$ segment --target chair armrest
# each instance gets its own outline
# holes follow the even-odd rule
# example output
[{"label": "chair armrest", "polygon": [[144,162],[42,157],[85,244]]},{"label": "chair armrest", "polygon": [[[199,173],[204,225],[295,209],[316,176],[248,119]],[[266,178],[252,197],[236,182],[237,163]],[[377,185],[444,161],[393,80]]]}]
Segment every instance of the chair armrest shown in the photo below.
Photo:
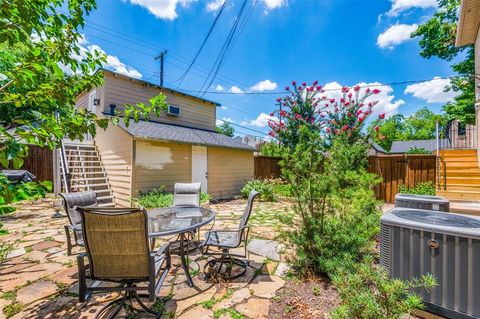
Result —
[{"label": "chair armrest", "polygon": [[170,253],[170,248],[169,243],[163,243],[155,253],[152,253],[152,255],[157,256],[162,256],[160,255],[165,254],[167,257]]}]

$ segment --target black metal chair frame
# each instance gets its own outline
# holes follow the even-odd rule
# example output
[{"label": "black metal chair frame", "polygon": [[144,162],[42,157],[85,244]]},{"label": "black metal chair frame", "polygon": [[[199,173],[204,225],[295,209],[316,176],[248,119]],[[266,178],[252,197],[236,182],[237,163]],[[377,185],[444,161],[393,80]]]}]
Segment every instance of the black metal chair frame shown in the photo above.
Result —
[{"label": "black metal chair frame", "polygon": [[[161,246],[156,252],[149,252],[148,258],[149,268],[149,274],[148,278],[135,279],[115,280],[108,278],[98,278],[91,276],[91,262],[88,253],[80,253],[77,257],[79,280],[79,301],[84,302],[88,301],[93,293],[118,292],[123,292],[122,296],[110,302],[103,307],[96,316],[99,317],[109,309],[117,304],[117,308],[107,318],[115,318],[123,308],[135,313],[146,312],[159,317],[163,315],[148,307],[140,298],[147,297],[149,302],[154,302],[171,268],[171,259],[168,243]],[[112,214],[116,211],[127,213],[140,210],[137,208],[84,208],[80,207],[79,210],[82,216],[83,221],[83,211],[93,211],[101,213]],[[143,210],[145,216],[146,244],[147,248],[150,248],[148,233],[148,219],[146,211]],[[103,281],[117,283],[120,285],[114,287],[104,287],[100,286]],[[84,228],[84,224],[82,221],[82,229],[84,233],[85,246],[88,252],[88,240]],[[134,299],[140,305],[141,309],[138,309],[133,306]],[[86,279],[90,279],[94,281],[91,286],[87,285]],[[137,286],[137,283],[147,282],[148,286]],[[156,283],[154,279],[162,272],[160,277]],[[139,294],[138,292],[147,291],[147,294]],[[90,262],[87,266],[85,263],[85,258]],[[157,257],[162,257],[163,253],[166,256],[158,260]]]},{"label": "black metal chair frame", "polygon": [[[204,269],[205,276],[209,278],[213,276],[207,271],[207,267],[215,268],[215,264],[219,264],[217,274],[222,275],[222,278],[227,280],[234,279],[243,276],[246,272],[249,265],[248,258],[248,253],[247,246],[250,229],[248,223],[253,207],[253,203],[255,199],[260,193],[252,190],[249,196],[246,209],[247,211],[241,216],[233,218],[219,218],[218,221],[233,220],[239,220],[241,224],[244,218],[244,225],[236,229],[227,229],[213,230],[213,224],[211,229],[207,232],[207,236],[204,242],[200,246],[202,249],[202,254],[206,256],[219,256],[216,258],[212,259],[205,264]],[[235,246],[216,244],[214,245],[208,244],[211,234],[217,231],[223,233],[235,233],[239,234],[238,238],[238,242]],[[241,272],[235,275],[230,275],[224,276],[225,273],[220,272],[225,264],[228,269],[228,264],[232,265],[236,265],[243,269]],[[244,244],[244,254],[235,254],[229,253],[231,249],[237,248],[243,244]],[[219,248],[222,252],[209,252],[210,246]],[[247,260],[239,259],[240,258],[247,258]]]}]

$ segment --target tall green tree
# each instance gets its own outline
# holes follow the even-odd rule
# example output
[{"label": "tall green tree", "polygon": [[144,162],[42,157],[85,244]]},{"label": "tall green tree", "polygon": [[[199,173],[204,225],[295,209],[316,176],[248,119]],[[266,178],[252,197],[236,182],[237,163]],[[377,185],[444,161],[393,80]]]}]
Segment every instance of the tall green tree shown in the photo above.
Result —
[{"label": "tall green tree", "polygon": [[376,142],[386,150],[390,151],[393,141],[415,140],[434,139],[436,134],[436,123],[438,120],[440,124],[445,124],[446,120],[445,116],[437,114],[425,107],[417,111],[410,116],[406,117],[400,114],[396,114],[384,119],[377,119],[371,122],[367,130]]},{"label": "tall green tree", "polygon": [[223,134],[227,136],[232,137],[234,136],[235,130],[231,124],[227,122],[223,122],[221,125],[217,125],[215,129],[217,133]]},{"label": "tall green tree", "polygon": [[457,26],[457,17],[460,4],[460,0],[438,0],[438,8],[433,17],[419,27],[411,36],[420,38],[419,44],[421,48],[420,55],[426,58],[436,57],[451,62],[454,58],[459,61],[452,64],[452,70],[456,72],[458,76],[451,80],[451,86],[446,89],[459,93],[452,102],[447,103],[444,107],[448,119],[457,119],[466,124],[473,124],[475,120],[475,110],[474,106],[475,96],[474,57],[474,49],[473,45],[469,45],[459,48],[455,46],[455,42]]},{"label": "tall green tree", "polygon": [[[79,93],[102,84],[102,72],[95,72],[106,60],[104,53],[82,47],[83,37],[80,32],[85,23],[85,17],[96,8],[95,0],[1,0],[0,6],[0,166],[21,168],[28,153],[28,144],[55,149],[63,138],[82,140],[87,133],[94,136],[98,127],[106,128],[110,121],[117,123],[121,117],[101,118],[87,110],[75,107],[75,99]],[[138,121],[142,118],[148,119],[151,114],[159,115],[166,107],[163,94],[151,99],[149,106],[143,103],[125,106],[123,121],[128,125],[131,119]],[[13,185],[0,175],[0,214],[10,202],[23,197],[27,193],[24,186]],[[33,190],[34,184],[29,184],[28,193],[42,195],[45,189]]]}]

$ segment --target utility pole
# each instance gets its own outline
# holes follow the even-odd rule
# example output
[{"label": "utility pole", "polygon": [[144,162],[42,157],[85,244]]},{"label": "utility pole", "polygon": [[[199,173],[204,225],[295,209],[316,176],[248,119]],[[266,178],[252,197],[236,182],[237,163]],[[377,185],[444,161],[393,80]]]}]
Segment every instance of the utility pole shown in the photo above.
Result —
[{"label": "utility pole", "polygon": [[165,50],[161,52],[159,56],[155,57],[155,61],[156,60],[160,59],[160,86],[163,87],[164,71],[164,56],[166,55],[167,51],[168,50]]}]

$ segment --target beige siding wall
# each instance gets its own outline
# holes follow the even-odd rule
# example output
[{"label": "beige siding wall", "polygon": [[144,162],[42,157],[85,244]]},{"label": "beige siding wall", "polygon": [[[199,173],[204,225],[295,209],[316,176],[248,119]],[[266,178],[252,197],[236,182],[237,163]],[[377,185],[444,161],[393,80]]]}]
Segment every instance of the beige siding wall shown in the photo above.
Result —
[{"label": "beige siding wall", "polygon": [[133,138],[122,129],[118,127],[111,126],[105,131],[99,128],[94,142],[97,146],[110,183],[115,197],[115,204],[119,206],[126,207],[130,207],[130,200],[132,196],[132,170],[133,148]]},{"label": "beige siding wall", "polygon": [[[165,91],[167,103],[181,107],[181,114],[177,117],[167,115],[163,113],[157,120],[166,123],[195,127],[205,129],[214,130],[215,126],[216,106],[196,99]],[[148,103],[148,100],[160,93],[160,89],[142,84],[119,76],[115,77],[109,73],[105,73],[105,88],[104,111],[109,112],[109,104],[115,104],[120,112],[124,104],[133,104],[141,102]]]},{"label": "beige siding wall", "polygon": [[254,159],[252,151],[237,150],[233,149],[214,147],[208,147],[208,190],[211,195],[216,198],[227,198],[231,196],[240,194],[240,191],[246,180],[253,178],[254,172]]},{"label": "beige siding wall", "polygon": [[136,140],[134,145],[136,145],[134,175],[134,194],[137,195],[139,191],[145,192],[156,188],[160,185],[166,185],[167,191],[173,191],[173,187],[176,182],[191,182],[191,145],[187,144],[182,144],[163,142],[159,142]]},{"label": "beige siding wall", "polygon": [[80,107],[83,108],[88,109],[89,105],[89,96],[94,90],[95,92],[95,97],[99,99],[100,99],[100,103],[96,108],[96,114],[100,116],[102,115],[101,112],[102,112],[104,108],[105,96],[105,91],[104,86],[99,86],[101,87],[94,88],[88,91],[85,91],[78,95],[76,99],[76,107]]}]

